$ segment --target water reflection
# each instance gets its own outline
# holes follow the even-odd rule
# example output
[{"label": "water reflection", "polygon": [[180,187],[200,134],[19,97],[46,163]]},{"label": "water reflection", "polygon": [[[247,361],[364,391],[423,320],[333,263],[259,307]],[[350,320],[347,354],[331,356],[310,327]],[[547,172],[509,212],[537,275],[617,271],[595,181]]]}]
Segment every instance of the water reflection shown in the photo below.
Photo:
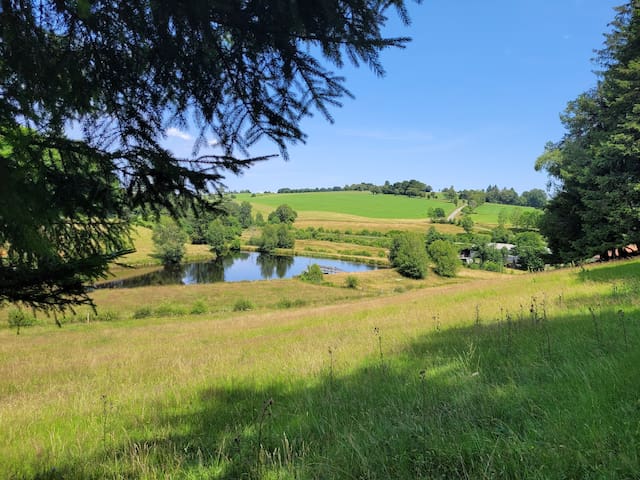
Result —
[{"label": "water reflection", "polygon": [[186,264],[167,269],[159,269],[153,272],[138,276],[102,284],[98,288],[127,288],[143,286],[180,284],[184,285],[230,281],[247,281],[278,278],[290,278],[303,272],[310,264],[315,263],[348,272],[362,271],[377,268],[373,266],[357,263],[337,260],[298,256],[281,256],[261,254],[250,252],[238,252],[212,261]]},{"label": "water reflection", "polygon": [[263,279],[269,279],[274,277],[275,274],[279,278],[285,278],[288,270],[294,263],[294,257],[269,255],[265,254],[261,254],[256,257],[256,263],[260,268],[260,272]]}]

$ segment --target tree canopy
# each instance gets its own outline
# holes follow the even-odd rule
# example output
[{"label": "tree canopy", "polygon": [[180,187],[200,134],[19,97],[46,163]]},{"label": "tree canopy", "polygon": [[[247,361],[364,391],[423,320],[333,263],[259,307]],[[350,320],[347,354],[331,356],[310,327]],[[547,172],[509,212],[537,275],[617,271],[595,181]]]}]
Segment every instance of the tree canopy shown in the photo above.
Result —
[{"label": "tree canopy", "polygon": [[640,115],[640,2],[634,0],[618,8],[611,32],[607,34],[604,48],[598,52],[598,63],[602,69],[597,86],[569,103],[561,118],[567,131],[559,142],[547,144],[544,154],[537,160],[536,168],[546,170],[555,183],[557,191],[547,207],[541,230],[548,238],[551,251],[560,260],[579,260],[612,248],[640,242]]},{"label": "tree canopy", "polygon": [[[259,139],[270,139],[286,159],[288,145],[306,141],[300,121],[318,111],[331,122],[330,109],[350,94],[342,78],[330,69],[343,67],[345,60],[369,66],[378,76],[384,73],[379,54],[388,47],[403,47],[408,38],[388,38],[381,33],[393,8],[405,24],[409,22],[404,0],[230,1],[224,0],[95,2],[84,0],[74,2],[6,0],[0,10],[0,300],[21,301],[34,307],[57,308],[89,301],[82,284],[104,275],[109,262],[129,250],[130,211],[140,208],[157,213],[164,208],[176,217],[189,208],[211,208],[205,194],[220,191],[225,174],[237,174],[265,157],[251,157],[249,150]],[[191,157],[179,158],[162,146],[168,128],[188,127],[198,131]]]}]

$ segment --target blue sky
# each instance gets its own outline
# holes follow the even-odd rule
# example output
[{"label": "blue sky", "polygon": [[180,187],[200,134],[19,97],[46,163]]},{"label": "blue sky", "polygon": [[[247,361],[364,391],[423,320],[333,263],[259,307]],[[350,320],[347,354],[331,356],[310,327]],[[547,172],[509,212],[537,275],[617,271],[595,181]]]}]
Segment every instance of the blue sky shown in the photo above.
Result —
[{"label": "blue sky", "polygon": [[[279,188],[339,186],[363,181],[379,184],[415,178],[433,186],[437,190],[453,185],[456,189],[485,188],[490,184],[524,190],[546,187],[547,175],[534,171],[533,164],[547,141],[558,141],[564,133],[559,117],[567,102],[596,84],[594,50],[602,47],[605,33],[621,0],[462,0],[455,2],[443,0],[426,0],[420,5],[409,3],[412,25],[405,27],[394,17],[385,32],[391,36],[411,36],[413,40],[406,49],[387,50],[381,57],[387,76],[379,78],[365,66],[356,69],[349,65],[341,71],[355,99],[344,99],[342,108],[331,110],[336,123],[330,124],[319,114],[301,123],[308,136],[307,143],[290,147],[290,161],[278,158],[256,165],[240,177],[228,176],[224,183],[232,190],[275,191]],[[179,131],[171,131],[166,144],[177,154],[188,155],[193,143]],[[262,142],[250,153],[257,155],[278,152],[277,146]]]}]

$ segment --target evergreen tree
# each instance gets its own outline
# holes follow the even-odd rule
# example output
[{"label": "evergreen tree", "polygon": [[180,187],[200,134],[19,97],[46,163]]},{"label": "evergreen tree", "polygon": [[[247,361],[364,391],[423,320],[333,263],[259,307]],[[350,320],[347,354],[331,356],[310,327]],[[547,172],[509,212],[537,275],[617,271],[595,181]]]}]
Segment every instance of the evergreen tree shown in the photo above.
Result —
[{"label": "evergreen tree", "polygon": [[540,230],[547,236],[552,253],[560,260],[579,260],[608,249],[640,242],[640,108],[640,1],[634,0],[617,9],[612,31],[606,37],[605,48],[598,53],[598,62],[602,68],[597,86],[569,103],[562,117],[567,132],[561,141],[547,144],[544,154],[537,160],[536,169],[545,169],[555,181],[557,191],[547,206]]},{"label": "evergreen tree", "polygon": [[[288,145],[306,141],[299,122],[317,110],[331,121],[329,109],[351,94],[330,67],[342,68],[345,57],[356,64],[364,63],[381,76],[380,52],[389,47],[403,47],[408,38],[387,38],[381,33],[393,8],[406,25],[408,19],[404,0],[233,1],[221,0],[166,1],[134,0],[119,2],[6,0],[0,10],[0,249],[7,252],[0,256],[0,301],[22,301],[35,307],[56,308],[90,301],[82,285],[104,274],[109,262],[128,251],[128,212],[137,207],[158,213],[166,208],[175,218],[192,206],[210,208],[202,199],[207,193],[220,191],[225,174],[234,174],[267,157],[251,158],[248,149],[260,139],[270,139],[286,158]],[[197,130],[192,157],[178,158],[161,146],[169,129],[187,126]],[[71,123],[83,138],[71,141],[64,132]],[[203,151],[215,142],[215,154]]]}]

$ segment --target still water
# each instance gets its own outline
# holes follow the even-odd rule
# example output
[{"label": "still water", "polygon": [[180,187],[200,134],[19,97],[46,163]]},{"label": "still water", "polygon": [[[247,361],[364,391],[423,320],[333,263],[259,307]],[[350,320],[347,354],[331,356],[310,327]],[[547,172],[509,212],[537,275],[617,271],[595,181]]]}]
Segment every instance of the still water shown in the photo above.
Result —
[{"label": "still water", "polygon": [[324,267],[330,267],[345,272],[355,272],[376,269],[377,267],[365,264],[331,259],[323,259],[305,256],[281,256],[261,254],[253,252],[239,252],[214,261],[185,264],[172,269],[162,269],[146,274],[121,280],[117,280],[101,284],[98,288],[128,288],[146,286],[180,284],[186,285],[204,283],[248,281],[289,278],[299,275],[310,265],[315,263]]}]

